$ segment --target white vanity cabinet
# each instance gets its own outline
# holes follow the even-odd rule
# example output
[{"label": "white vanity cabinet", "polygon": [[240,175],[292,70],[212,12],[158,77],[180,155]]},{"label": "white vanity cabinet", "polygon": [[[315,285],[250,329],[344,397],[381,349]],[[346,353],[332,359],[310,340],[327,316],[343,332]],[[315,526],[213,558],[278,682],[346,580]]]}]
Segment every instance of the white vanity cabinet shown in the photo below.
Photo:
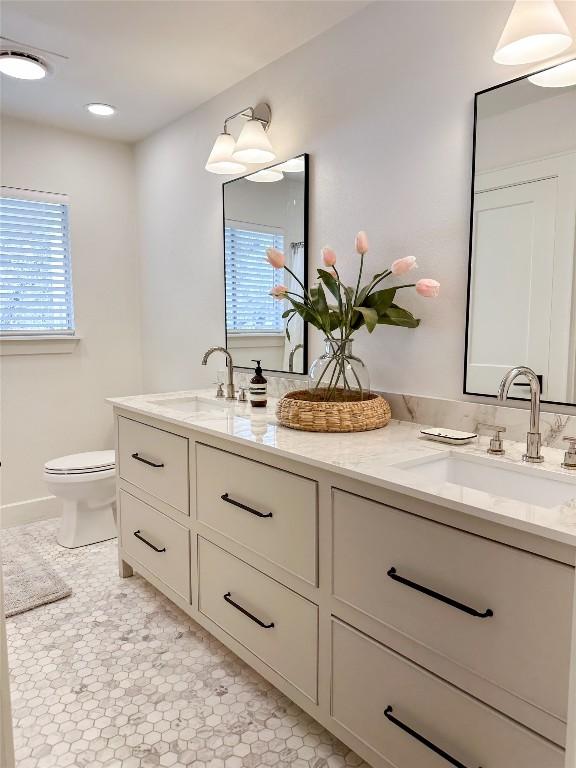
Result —
[{"label": "white vanity cabinet", "polygon": [[570,683],[573,643],[574,555],[572,547],[466,515],[327,470],[281,456],[273,450],[116,407],[120,569],[128,577],[134,569],[376,768],[440,768],[451,765],[480,768],[576,768],[573,721],[574,682]]}]

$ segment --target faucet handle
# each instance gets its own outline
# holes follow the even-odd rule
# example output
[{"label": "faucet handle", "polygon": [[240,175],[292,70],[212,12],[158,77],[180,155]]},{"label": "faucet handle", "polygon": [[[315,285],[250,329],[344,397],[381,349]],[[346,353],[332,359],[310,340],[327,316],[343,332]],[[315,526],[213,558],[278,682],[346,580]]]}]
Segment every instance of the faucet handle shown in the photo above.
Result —
[{"label": "faucet handle", "polygon": [[216,398],[224,398],[223,383],[218,381],[219,382],[213,382],[217,384],[217,387]]},{"label": "faucet handle", "polygon": [[565,452],[564,459],[561,466],[566,469],[576,470],[576,437],[571,436],[567,436],[563,438],[563,440],[569,442],[568,450]]},{"label": "faucet handle", "polygon": [[505,451],[501,435],[506,432],[506,427],[498,425],[493,425],[485,423],[478,423],[477,428],[478,431],[484,430],[488,430],[493,433],[487,453],[494,455],[504,455]]}]

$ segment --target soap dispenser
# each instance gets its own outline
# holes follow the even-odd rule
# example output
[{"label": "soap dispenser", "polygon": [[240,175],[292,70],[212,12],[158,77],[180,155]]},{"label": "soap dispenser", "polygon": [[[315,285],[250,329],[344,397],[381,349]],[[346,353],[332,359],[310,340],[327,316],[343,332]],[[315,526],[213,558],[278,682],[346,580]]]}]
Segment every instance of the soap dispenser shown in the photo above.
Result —
[{"label": "soap dispenser", "polygon": [[267,403],[267,381],[263,374],[260,360],[252,360],[256,363],[255,374],[251,380],[250,380],[249,393],[250,400],[252,407],[265,407]]}]

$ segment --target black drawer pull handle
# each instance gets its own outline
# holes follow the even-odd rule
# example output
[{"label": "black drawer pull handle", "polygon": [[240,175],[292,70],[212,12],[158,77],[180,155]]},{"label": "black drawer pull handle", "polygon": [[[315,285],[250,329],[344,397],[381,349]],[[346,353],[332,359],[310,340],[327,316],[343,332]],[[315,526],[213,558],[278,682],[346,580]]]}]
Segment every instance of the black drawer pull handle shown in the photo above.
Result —
[{"label": "black drawer pull handle", "polygon": [[489,608],[482,612],[477,611],[477,610],[439,593],[427,587],[420,585],[397,574],[396,568],[392,567],[388,570],[387,575],[394,580],[431,597],[454,607],[472,616],[480,618],[488,618],[494,615],[493,611]]},{"label": "black drawer pull handle", "polygon": [[270,518],[274,515],[271,512],[265,513],[260,512],[229,497],[229,493],[224,493],[221,497],[222,500],[226,502],[242,509],[251,513],[252,514],[261,518]]},{"label": "black drawer pull handle", "polygon": [[384,712],[384,714],[389,721],[399,728],[424,745],[432,751],[443,758],[449,763],[457,768],[467,768],[465,765],[453,757],[398,719],[392,714],[393,710],[392,706],[387,706]]},{"label": "black drawer pull handle", "polygon": [[158,553],[166,552],[166,548],[164,547],[161,549],[158,548],[142,536],[140,530],[132,532],[134,536],[141,541]]},{"label": "black drawer pull handle", "polygon": [[241,606],[233,600],[232,600],[230,592],[227,592],[223,597],[225,601],[231,605],[242,613],[256,623],[261,627],[265,629],[269,629],[275,626],[274,622],[267,624],[263,622],[255,616]]},{"label": "black drawer pull handle", "polygon": [[138,453],[135,453],[131,455],[133,459],[134,459],[154,468],[161,468],[165,466],[164,463],[155,463],[151,461],[140,456],[139,455]]}]

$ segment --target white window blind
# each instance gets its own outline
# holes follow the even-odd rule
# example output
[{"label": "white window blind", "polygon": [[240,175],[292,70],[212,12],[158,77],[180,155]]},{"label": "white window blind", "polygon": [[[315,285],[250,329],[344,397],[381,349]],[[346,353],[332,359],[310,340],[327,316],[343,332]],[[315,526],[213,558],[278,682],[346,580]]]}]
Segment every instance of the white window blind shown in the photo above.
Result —
[{"label": "white window blind", "polygon": [[4,335],[57,335],[74,333],[74,326],[67,197],[2,187],[0,199],[0,333]]},{"label": "white window blind", "polygon": [[268,295],[273,286],[283,283],[282,271],[273,269],[266,259],[266,251],[270,246],[284,252],[284,234],[282,229],[229,220],[225,224],[226,313],[227,333],[284,333],[282,314],[285,304]]}]

